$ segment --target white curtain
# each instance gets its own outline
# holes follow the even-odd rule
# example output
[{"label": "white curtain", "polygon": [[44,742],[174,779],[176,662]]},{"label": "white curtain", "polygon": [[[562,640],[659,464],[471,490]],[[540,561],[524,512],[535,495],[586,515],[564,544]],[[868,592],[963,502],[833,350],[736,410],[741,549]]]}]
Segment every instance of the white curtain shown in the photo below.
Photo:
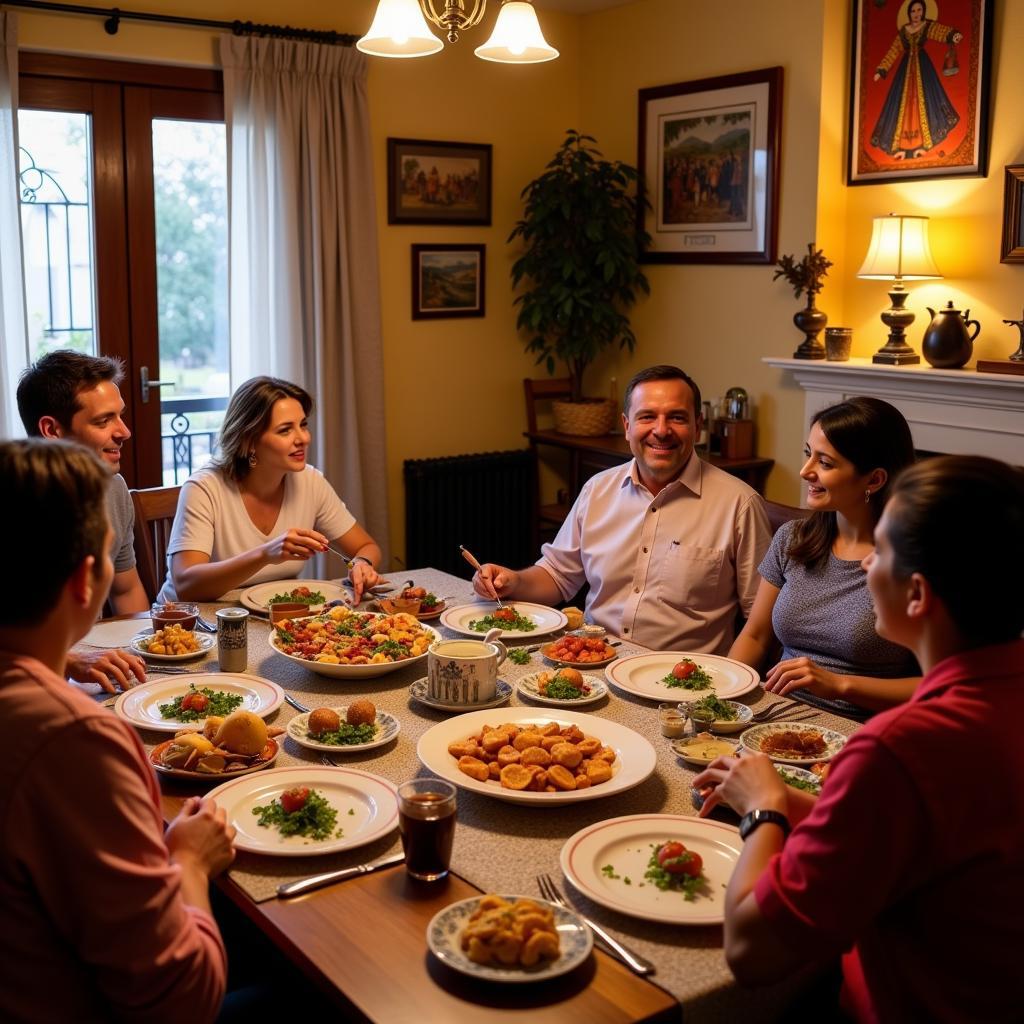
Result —
[{"label": "white curtain", "polygon": [[27,328],[22,260],[18,145],[17,140],[18,78],[16,14],[0,10],[0,162],[0,402],[0,437],[24,436],[24,432],[16,407],[16,389],[19,376],[28,363]]},{"label": "white curtain", "polygon": [[298,382],[316,397],[313,460],[387,555],[388,532],[383,403],[384,398],[375,202],[366,82],[366,57],[353,48],[269,39],[220,37],[228,134],[232,383],[236,385],[255,374],[270,374]]}]

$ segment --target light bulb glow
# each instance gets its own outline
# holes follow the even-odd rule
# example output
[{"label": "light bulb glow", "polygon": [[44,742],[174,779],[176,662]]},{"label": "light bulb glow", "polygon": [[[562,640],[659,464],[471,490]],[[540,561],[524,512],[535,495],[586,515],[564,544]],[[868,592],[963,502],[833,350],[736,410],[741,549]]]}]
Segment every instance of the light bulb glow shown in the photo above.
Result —
[{"label": "light bulb glow", "polygon": [[543,35],[532,4],[523,0],[507,0],[500,9],[492,34],[488,41],[475,50],[475,54],[482,59],[506,63],[537,63],[552,60],[559,56],[558,51],[549,45]]}]

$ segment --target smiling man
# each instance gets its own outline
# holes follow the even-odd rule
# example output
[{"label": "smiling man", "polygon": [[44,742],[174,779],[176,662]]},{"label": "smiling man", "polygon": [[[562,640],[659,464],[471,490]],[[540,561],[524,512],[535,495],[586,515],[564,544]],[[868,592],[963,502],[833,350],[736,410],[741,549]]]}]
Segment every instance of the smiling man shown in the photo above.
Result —
[{"label": "smiling man", "polygon": [[520,572],[485,564],[473,578],[477,593],[555,604],[569,599],[588,582],[587,617],[618,635],[653,649],[725,654],[733,640],[737,609],[749,613],[758,585],[757,567],[772,537],[762,500],[751,487],[696,457],[693,447],[701,426],[699,388],[676,366],[658,365],[638,372],[626,388],[622,426],[635,459],[588,479],[554,542],[544,546],[538,563]]},{"label": "smiling man", "polygon": [[[118,386],[124,375],[121,361],[107,357],[95,357],[68,350],[58,350],[45,355],[23,373],[17,391],[19,413],[29,437],[73,440],[95,452],[113,476],[107,492],[107,512],[115,534],[112,552],[115,573],[108,597],[115,614],[131,614],[149,609],[149,602],[137,571],[133,544],[134,512],[127,486],[119,472],[123,445],[132,435],[123,419],[125,406]],[[109,690],[132,685],[132,677],[146,679],[142,659],[121,651],[103,651],[94,655],[70,654],[66,674],[81,682],[96,682]]]}]

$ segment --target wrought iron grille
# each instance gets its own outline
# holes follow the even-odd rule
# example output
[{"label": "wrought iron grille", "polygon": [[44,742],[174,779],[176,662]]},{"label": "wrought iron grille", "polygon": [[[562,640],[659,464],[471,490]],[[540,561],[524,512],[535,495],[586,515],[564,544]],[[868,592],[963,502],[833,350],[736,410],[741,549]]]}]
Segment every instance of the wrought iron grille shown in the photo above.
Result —
[{"label": "wrought iron grille", "polygon": [[198,460],[202,458],[203,463],[216,454],[219,427],[192,429],[190,417],[198,413],[224,411],[228,406],[228,396],[197,396],[161,400],[162,419],[170,414],[170,431],[161,433],[165,485],[180,484],[191,474]]}]

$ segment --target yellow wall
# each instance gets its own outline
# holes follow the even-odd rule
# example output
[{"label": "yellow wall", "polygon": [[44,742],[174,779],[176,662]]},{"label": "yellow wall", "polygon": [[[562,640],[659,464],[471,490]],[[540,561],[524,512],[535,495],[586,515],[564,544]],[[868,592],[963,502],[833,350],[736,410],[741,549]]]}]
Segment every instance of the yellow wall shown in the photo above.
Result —
[{"label": "yellow wall", "polygon": [[[911,305],[919,314],[910,336],[916,348],[928,317],[923,307],[953,298],[984,322],[975,354],[1003,358],[1015,347],[1016,334],[998,321],[1020,311],[1022,268],[998,263],[1004,164],[1024,162],[1024,141],[1019,126],[1024,67],[1009,41],[1024,38],[1024,3],[996,3],[990,172],[986,178],[853,187],[845,186],[850,0],[732,0],[726,5],[697,0],[635,0],[630,4],[582,17],[540,11],[545,33],[563,56],[551,64],[518,68],[479,62],[471,53],[494,19],[439,55],[420,61],[372,61],[369,84],[376,165],[387,391],[386,414],[393,551],[401,557],[404,547],[402,459],[519,446],[525,421],[518,379],[537,372],[516,341],[508,271],[512,258],[504,241],[520,211],[518,192],[540,170],[570,126],[592,133],[607,156],[636,163],[638,88],[779,65],[784,68],[784,91],[779,252],[799,253],[813,239],[835,263],[819,301],[833,325],[843,323],[855,329],[854,354],[867,356],[885,340],[878,315],[887,302],[883,284],[856,280],[874,216],[891,211],[931,215],[933,252],[946,280],[912,286]],[[771,498],[797,502],[804,396],[788,375],[762,366],[762,356],[790,354],[802,338],[791,323],[799,304],[767,266],[650,266],[651,296],[637,304],[633,318],[640,346],[635,356],[609,353],[590,370],[588,391],[604,395],[614,375],[620,390],[633,370],[656,361],[678,362],[694,374],[709,398],[738,383],[750,390],[757,412],[760,453],[777,459],[767,490]],[[386,222],[384,153],[387,136],[490,142],[494,147],[494,216],[491,228],[390,228]],[[21,43],[28,48],[206,65],[215,64],[212,38],[203,31],[124,24],[118,37],[106,36],[99,20],[21,12]],[[409,244],[415,241],[487,242],[487,316],[484,320],[410,321]],[[212,0],[207,5],[161,0],[133,4],[134,9],[362,31],[369,23],[374,0],[352,0],[341,9],[311,0],[294,0],[285,13],[270,1]]]}]

